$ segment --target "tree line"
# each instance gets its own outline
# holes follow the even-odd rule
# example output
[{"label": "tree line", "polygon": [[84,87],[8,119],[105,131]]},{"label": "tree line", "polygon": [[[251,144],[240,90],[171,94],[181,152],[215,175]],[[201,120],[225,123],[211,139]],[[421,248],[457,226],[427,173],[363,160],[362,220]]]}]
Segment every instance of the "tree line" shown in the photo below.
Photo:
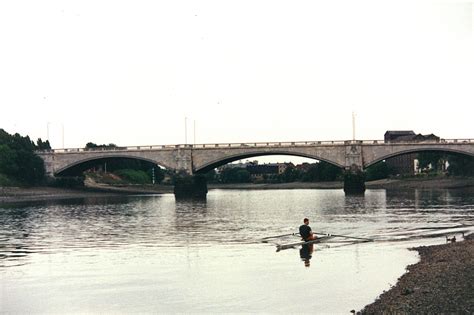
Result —
[{"label": "tree line", "polygon": [[342,180],[343,174],[343,170],[340,168],[329,163],[323,162],[318,162],[320,163],[306,164],[304,168],[299,168],[289,164],[281,174],[263,174],[257,179],[252,179],[252,173],[246,168],[241,168],[237,167],[231,168],[223,168],[219,173],[212,171],[208,173],[208,182],[227,183],[249,183],[253,182],[276,183],[299,182],[310,182],[329,181]]},{"label": "tree line", "polygon": [[[465,155],[452,153],[436,152],[431,152],[423,152],[418,154],[419,167],[427,173],[437,173],[445,171],[450,175],[459,176],[474,176],[474,158]],[[446,170],[444,168],[447,164],[448,166]]]},{"label": "tree line", "polygon": [[44,161],[34,153],[37,150],[47,150],[51,148],[48,140],[43,141],[40,137],[35,144],[28,136],[24,137],[17,133],[12,135],[0,128],[0,185],[36,185],[43,182],[45,175]]}]

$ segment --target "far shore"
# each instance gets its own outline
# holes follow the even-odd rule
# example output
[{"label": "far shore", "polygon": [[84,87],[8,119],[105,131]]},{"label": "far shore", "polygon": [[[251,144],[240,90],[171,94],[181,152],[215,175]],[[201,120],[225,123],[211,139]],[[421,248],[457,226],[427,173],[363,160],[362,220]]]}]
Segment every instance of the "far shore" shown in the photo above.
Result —
[{"label": "far shore", "polygon": [[[367,182],[366,183],[366,189],[416,189],[442,189],[459,188],[474,187],[474,178],[452,177],[428,177],[424,178],[385,179]],[[341,181],[337,181],[333,182],[302,182],[280,183],[270,183],[254,184],[250,183],[234,184],[208,184],[208,189],[342,189],[345,184]]]},{"label": "far shore", "polygon": [[[75,189],[48,187],[0,187],[0,204],[13,203],[28,201],[56,200],[93,197],[141,194],[173,194],[173,185],[110,185],[95,183],[89,183],[86,187]],[[367,189],[448,189],[474,187],[474,178],[454,178],[448,177],[436,178],[387,179],[369,182],[366,183]],[[238,184],[208,184],[208,190],[221,189],[256,190],[279,189],[343,189],[343,182],[291,182],[293,183],[259,184],[246,183]]]}]

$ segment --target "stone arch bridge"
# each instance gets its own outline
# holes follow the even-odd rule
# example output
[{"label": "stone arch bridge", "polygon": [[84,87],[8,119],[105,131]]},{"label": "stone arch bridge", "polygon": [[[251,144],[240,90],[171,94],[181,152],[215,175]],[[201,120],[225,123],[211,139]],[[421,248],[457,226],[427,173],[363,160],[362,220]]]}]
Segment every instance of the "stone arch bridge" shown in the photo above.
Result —
[{"label": "stone arch bridge", "polygon": [[183,171],[191,175],[206,172],[216,167],[238,160],[253,157],[269,155],[287,155],[311,158],[327,162],[347,170],[362,170],[373,164],[391,157],[408,153],[427,151],[434,151],[449,152],[474,156],[474,139],[443,139],[436,141],[387,143],[382,140],[321,141],[289,142],[243,143],[218,144],[130,146],[126,147],[88,149],[59,149],[36,152],[44,160],[47,174],[51,176],[60,176],[66,173],[70,169],[97,160],[113,158],[128,158],[145,160],[175,171]]}]

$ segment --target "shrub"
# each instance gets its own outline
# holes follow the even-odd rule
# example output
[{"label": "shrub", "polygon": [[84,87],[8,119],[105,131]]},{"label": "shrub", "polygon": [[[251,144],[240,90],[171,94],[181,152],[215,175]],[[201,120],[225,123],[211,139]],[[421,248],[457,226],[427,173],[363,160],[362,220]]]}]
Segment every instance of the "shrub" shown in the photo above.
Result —
[{"label": "shrub", "polygon": [[135,184],[149,184],[151,183],[151,179],[149,175],[145,171],[128,169],[121,169],[123,170],[119,170],[115,171],[115,174],[119,176],[125,181]]}]

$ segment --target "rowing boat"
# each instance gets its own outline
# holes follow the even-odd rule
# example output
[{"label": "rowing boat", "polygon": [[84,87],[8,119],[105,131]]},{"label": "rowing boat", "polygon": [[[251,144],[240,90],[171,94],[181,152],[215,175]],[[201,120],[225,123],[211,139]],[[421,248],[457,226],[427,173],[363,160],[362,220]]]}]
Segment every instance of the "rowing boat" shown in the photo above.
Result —
[{"label": "rowing boat", "polygon": [[332,236],[324,236],[313,240],[307,241],[302,241],[294,243],[286,244],[277,244],[277,251],[295,247],[295,246],[306,245],[312,244],[319,243],[326,241],[333,238]]}]

